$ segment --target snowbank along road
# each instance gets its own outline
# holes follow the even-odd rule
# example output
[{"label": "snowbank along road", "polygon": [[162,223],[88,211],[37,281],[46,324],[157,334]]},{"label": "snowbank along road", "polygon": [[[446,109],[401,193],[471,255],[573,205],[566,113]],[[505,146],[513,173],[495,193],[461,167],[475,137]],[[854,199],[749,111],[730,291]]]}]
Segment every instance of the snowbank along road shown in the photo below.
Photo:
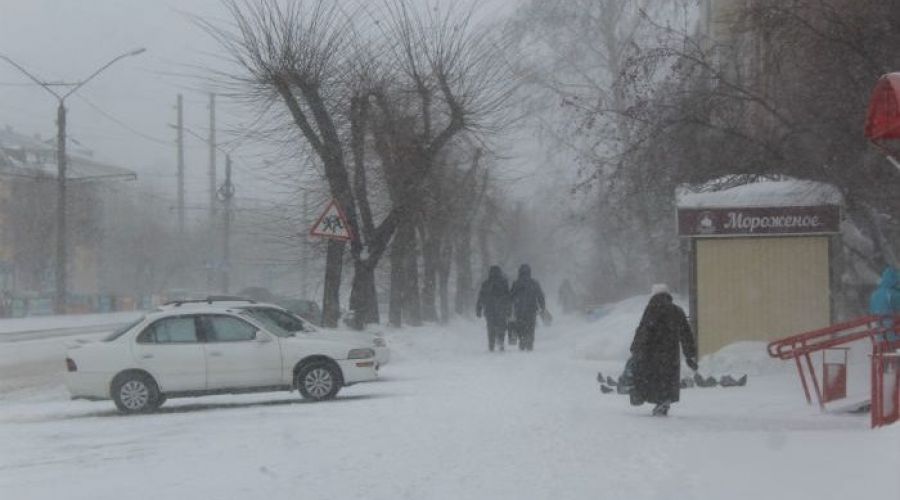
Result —
[{"label": "snowbank along road", "polygon": [[[119,416],[111,402],[71,402],[61,384],[63,365],[60,338],[0,344],[3,383],[0,401],[0,496],[11,499],[200,498],[233,499],[359,498],[372,499],[759,499],[848,499],[863,493],[872,498],[900,498],[900,428],[869,431],[866,415],[822,415],[804,403],[795,376],[789,370],[756,370],[745,388],[685,390],[668,418],[650,417],[650,407],[631,408],[623,396],[600,394],[595,378],[597,370],[617,376],[645,298],[619,304],[594,324],[561,318],[552,328],[539,328],[534,352],[488,353],[482,324],[466,323],[388,333],[395,359],[378,382],[346,388],[334,402],[306,404],[296,394],[274,393],[172,400],[155,415]],[[23,364],[31,364],[32,375],[20,376]],[[711,371],[716,362],[705,360]]]}]

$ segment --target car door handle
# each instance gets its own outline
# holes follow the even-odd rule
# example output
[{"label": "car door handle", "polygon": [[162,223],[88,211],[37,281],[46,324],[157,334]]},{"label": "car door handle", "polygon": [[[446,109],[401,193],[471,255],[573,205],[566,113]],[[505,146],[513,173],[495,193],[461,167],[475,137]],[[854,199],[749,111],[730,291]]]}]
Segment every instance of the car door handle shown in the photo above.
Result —
[{"label": "car door handle", "polygon": [[222,352],[216,351],[211,351],[209,354],[210,356],[215,357],[220,357],[222,356]]},{"label": "car door handle", "polygon": [[143,359],[149,359],[154,358],[154,355],[152,354],[144,354],[140,357]]}]

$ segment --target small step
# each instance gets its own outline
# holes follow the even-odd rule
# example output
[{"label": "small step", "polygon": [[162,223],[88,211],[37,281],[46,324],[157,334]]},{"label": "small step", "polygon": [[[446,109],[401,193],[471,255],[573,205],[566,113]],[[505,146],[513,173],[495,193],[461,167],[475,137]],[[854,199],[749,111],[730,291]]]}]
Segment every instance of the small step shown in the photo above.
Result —
[{"label": "small step", "polygon": [[871,399],[863,399],[841,400],[829,403],[826,407],[826,411],[829,413],[839,413],[862,414],[869,413],[871,405]]}]

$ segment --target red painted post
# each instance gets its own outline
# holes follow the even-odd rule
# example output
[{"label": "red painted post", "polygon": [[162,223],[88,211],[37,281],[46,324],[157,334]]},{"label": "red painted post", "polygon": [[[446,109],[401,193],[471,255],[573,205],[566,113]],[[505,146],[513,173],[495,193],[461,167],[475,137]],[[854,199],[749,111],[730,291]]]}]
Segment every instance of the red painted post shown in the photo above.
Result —
[{"label": "red painted post", "polygon": [[900,420],[900,352],[888,352],[886,344],[877,349],[876,353],[872,355],[872,363],[873,379],[871,405],[871,424],[872,428],[891,424]]},{"label": "red painted post", "polygon": [[816,375],[814,365],[812,361],[810,353],[806,353],[804,357],[805,357],[808,369],[809,369],[810,375],[818,402],[821,410],[825,411],[825,407],[821,388]]}]

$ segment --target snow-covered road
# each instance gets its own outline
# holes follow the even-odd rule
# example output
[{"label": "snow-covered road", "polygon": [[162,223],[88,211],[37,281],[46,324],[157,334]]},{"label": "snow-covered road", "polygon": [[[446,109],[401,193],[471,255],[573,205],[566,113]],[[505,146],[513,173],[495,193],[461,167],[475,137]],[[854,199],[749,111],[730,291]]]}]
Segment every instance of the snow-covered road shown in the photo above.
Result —
[{"label": "snow-covered road", "polygon": [[0,497],[12,499],[168,499],[191,498],[240,499],[444,498],[449,499],[781,499],[900,498],[900,428],[869,430],[867,415],[822,415],[804,404],[796,381],[788,371],[753,377],[746,388],[686,390],[668,418],[649,417],[649,407],[631,408],[623,396],[600,395],[595,378],[597,370],[616,375],[625,360],[588,361],[582,355],[586,338],[626,334],[607,331],[612,324],[633,325],[634,318],[621,317],[590,325],[574,321],[539,330],[535,352],[487,353],[481,327],[473,322],[388,333],[395,357],[378,382],[345,388],[337,401],[316,404],[302,403],[295,394],[278,393],[171,400],[155,415],[118,417],[111,402],[70,402],[58,381],[0,397]]}]

